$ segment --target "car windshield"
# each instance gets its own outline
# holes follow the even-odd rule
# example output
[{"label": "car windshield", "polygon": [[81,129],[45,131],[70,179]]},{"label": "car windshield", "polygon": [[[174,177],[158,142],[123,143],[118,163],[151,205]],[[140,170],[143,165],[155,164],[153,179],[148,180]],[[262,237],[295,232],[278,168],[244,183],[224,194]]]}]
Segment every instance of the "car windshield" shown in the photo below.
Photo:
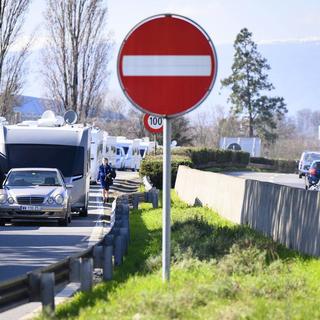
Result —
[{"label": "car windshield", "polygon": [[84,167],[84,147],[59,145],[23,144],[6,144],[8,166],[7,170],[14,168],[28,168],[32,167],[41,168],[55,168],[59,169],[65,177],[83,175]]},{"label": "car windshield", "polygon": [[55,171],[38,171],[13,171],[9,174],[5,183],[5,186],[58,186],[62,186],[62,182],[60,178]]},{"label": "car windshield", "polygon": [[305,161],[308,162],[312,162],[316,160],[320,160],[320,153],[307,153],[305,156]]}]

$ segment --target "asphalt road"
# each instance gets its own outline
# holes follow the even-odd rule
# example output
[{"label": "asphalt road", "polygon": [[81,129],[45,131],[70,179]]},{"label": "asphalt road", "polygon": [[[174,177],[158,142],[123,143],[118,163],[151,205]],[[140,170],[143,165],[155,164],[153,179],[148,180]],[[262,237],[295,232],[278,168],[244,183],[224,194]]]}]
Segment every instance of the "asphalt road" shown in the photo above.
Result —
[{"label": "asphalt road", "polygon": [[[92,186],[90,189],[90,196],[88,217],[82,219],[77,215],[73,215],[71,224],[67,227],[60,227],[54,222],[19,222],[12,224],[8,224],[4,227],[0,227],[0,281],[6,280],[24,274],[29,271],[58,261],[68,256],[85,249],[99,240],[109,226],[99,218],[105,214],[109,214],[111,210],[111,204],[103,205],[102,200],[100,186]],[[110,194],[111,197],[124,192],[133,192],[137,187],[137,174],[129,172],[118,172],[117,177],[113,189]]]},{"label": "asphalt road", "polygon": [[298,188],[305,188],[305,183],[304,178],[300,179],[299,178],[297,174],[289,174],[277,173],[255,172],[248,172],[243,171],[239,172],[229,172],[224,174],[240,177],[243,178],[256,180],[269,182]]}]

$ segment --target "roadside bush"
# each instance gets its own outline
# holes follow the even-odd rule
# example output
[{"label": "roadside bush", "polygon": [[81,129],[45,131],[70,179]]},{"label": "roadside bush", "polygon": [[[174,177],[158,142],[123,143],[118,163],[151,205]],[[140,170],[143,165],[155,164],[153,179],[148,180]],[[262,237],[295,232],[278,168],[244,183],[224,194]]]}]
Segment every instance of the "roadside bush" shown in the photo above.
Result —
[{"label": "roadside bush", "polygon": [[263,157],[250,157],[250,163],[260,164],[269,165],[274,165],[274,162],[276,162],[272,159],[268,159]]},{"label": "roadside bush", "polygon": [[297,169],[297,162],[293,160],[283,160],[269,159],[261,157],[251,157],[250,159],[250,163],[253,164],[259,164],[266,165],[270,166],[270,170],[281,173],[294,173]]},{"label": "roadside bush", "polygon": [[297,162],[293,160],[275,160],[275,163],[274,168],[277,172],[284,173],[295,173],[297,169]]},{"label": "roadside bush", "polygon": [[188,148],[185,147],[181,148],[176,148],[172,150],[172,154],[186,157],[191,159],[192,162],[195,167],[200,166],[204,166],[208,164],[211,165],[214,163],[224,164],[228,165],[229,164],[233,164],[245,166],[249,163],[250,155],[249,153],[240,151],[224,150],[220,149],[206,148],[194,148],[196,147]]},{"label": "roadside bush", "polygon": [[[205,168],[217,165],[223,167],[231,166],[240,167],[244,167],[248,165],[250,156],[249,153],[236,151],[204,148],[194,148],[183,147],[179,148],[172,149],[172,188],[174,186],[179,165],[184,165],[196,168]],[[140,170],[140,176],[149,176],[154,186],[161,189],[162,187],[162,154],[155,156],[148,155],[142,162]]]},{"label": "roadside bush", "polygon": [[[162,190],[162,181],[163,167],[162,156],[148,156],[142,161],[140,169],[140,176],[149,176],[150,179],[155,187]],[[192,167],[192,163],[190,159],[180,156],[173,156],[171,166],[172,166],[171,175],[171,183],[172,187],[174,187],[176,179],[178,169],[179,165],[183,165],[187,166]]]}]

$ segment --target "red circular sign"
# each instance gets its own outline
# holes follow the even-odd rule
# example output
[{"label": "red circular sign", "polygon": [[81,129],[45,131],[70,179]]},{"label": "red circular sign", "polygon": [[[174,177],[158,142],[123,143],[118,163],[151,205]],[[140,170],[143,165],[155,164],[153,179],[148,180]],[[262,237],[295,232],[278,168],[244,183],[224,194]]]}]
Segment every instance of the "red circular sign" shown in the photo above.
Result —
[{"label": "red circular sign", "polygon": [[161,117],[148,114],[145,114],[143,119],[145,127],[148,131],[155,134],[158,133],[162,133],[163,131],[163,118]]},{"label": "red circular sign", "polygon": [[217,59],[213,44],[209,37],[201,27],[187,18],[176,15],[159,15],[147,19],[135,26],[124,40],[118,55],[118,76],[122,89],[131,102],[142,111],[161,116],[174,116],[188,112],[195,108],[208,96],[216,78],[217,66]]}]

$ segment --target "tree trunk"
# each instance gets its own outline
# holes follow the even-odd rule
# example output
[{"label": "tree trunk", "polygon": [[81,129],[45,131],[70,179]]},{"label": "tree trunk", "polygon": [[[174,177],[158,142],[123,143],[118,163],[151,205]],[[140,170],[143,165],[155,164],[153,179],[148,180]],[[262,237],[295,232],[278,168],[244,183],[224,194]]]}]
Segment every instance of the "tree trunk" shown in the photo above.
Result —
[{"label": "tree trunk", "polygon": [[253,137],[254,136],[253,123],[253,119],[251,113],[249,116],[249,137]]}]

